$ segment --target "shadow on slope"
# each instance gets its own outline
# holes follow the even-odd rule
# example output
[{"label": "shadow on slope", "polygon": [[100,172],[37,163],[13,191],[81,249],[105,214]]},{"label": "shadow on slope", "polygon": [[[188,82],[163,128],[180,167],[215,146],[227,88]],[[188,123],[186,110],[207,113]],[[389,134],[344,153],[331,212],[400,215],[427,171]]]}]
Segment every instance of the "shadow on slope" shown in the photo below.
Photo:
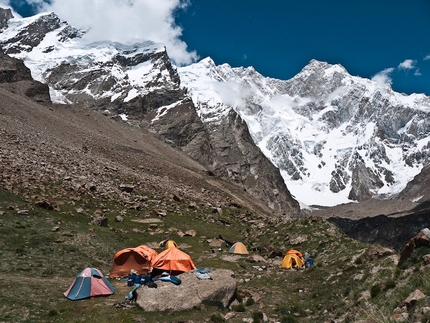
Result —
[{"label": "shadow on slope", "polygon": [[392,248],[399,252],[401,251],[407,242],[424,228],[430,227],[430,211],[427,209],[401,217],[392,217],[384,215],[380,215],[373,217],[369,217],[356,220],[338,217],[329,218],[327,220],[337,226],[348,236],[359,241],[371,244],[379,244],[385,247]]}]

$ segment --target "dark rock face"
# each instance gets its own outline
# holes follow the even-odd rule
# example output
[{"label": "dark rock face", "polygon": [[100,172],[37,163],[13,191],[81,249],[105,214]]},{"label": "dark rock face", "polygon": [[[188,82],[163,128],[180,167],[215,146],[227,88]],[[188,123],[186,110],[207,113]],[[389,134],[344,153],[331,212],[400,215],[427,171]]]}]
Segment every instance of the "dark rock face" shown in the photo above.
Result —
[{"label": "dark rock face", "polygon": [[348,236],[359,241],[372,244],[378,244],[385,247],[394,249],[399,252],[404,248],[411,238],[415,236],[424,228],[430,227],[430,215],[428,211],[414,213],[406,216],[398,217],[391,217],[383,215],[355,220],[345,218],[335,217],[328,219],[328,221],[336,225]]},{"label": "dark rock face", "polygon": [[194,159],[206,167],[214,174],[219,177],[235,184],[278,214],[299,212],[298,202],[294,200],[288,190],[278,169],[267,159],[253,142],[245,122],[233,111],[219,124],[213,129],[210,124],[203,124],[197,114],[193,104],[189,99],[169,111],[150,126],[171,145],[179,147]]},{"label": "dark rock face", "polygon": [[285,185],[282,177],[279,171],[262,153],[258,147],[256,147],[249,133],[246,123],[233,111],[230,112],[215,129],[210,129],[209,134],[211,138],[213,153],[215,157],[212,162],[211,168],[215,173],[223,178],[228,178],[258,199],[266,202],[269,207],[278,213],[286,212],[291,213],[299,210],[298,202],[294,200]]},{"label": "dark rock face", "polygon": [[8,83],[20,81],[24,80],[31,81],[33,80],[31,75],[31,71],[25,66],[23,62],[17,59],[11,57],[7,55],[0,51],[0,83]]},{"label": "dark rock face", "polygon": [[0,8],[0,30],[6,28],[8,25],[8,21],[14,17],[12,13],[11,9],[6,9]]},{"label": "dark rock face", "polygon": [[[16,83],[20,83],[21,84],[20,88],[25,96],[26,96],[37,102],[45,104],[50,104],[51,102],[48,85],[33,80],[30,70],[25,66],[23,62],[17,59],[11,57],[0,52],[0,83],[5,83],[11,86]],[[13,92],[17,92],[16,88]]]},{"label": "dark rock face", "polygon": [[57,35],[61,38],[58,39],[62,42],[65,42],[71,39],[77,38],[81,38],[85,33],[85,31],[75,28],[72,26],[68,25]]},{"label": "dark rock face", "polygon": [[373,195],[373,191],[380,188],[384,185],[378,176],[369,168],[364,166],[364,162],[360,160],[352,170],[352,186],[351,190],[349,194],[349,199],[358,201],[365,199],[370,199]]}]

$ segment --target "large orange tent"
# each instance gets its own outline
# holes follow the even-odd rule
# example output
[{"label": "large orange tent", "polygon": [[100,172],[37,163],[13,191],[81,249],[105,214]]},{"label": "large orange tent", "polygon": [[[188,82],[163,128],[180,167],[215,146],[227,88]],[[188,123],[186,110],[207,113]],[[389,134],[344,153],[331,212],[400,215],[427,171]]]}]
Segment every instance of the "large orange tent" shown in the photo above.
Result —
[{"label": "large orange tent", "polygon": [[150,256],[151,261],[152,261],[158,256],[158,252],[155,250],[145,245],[140,245],[134,249],[140,249],[143,253],[145,253],[149,258]]},{"label": "large orange tent", "polygon": [[173,275],[177,275],[197,268],[192,259],[189,255],[179,249],[175,247],[170,248],[166,249],[160,253],[158,255],[152,263],[153,267],[153,273],[155,274],[163,272],[167,272]]},{"label": "large orange tent", "polygon": [[128,276],[132,268],[136,271],[138,275],[145,274],[152,270],[152,263],[154,259],[158,254],[156,251],[144,245],[139,246],[134,248],[126,248],[119,251],[115,254],[114,258],[114,262],[111,270],[109,276],[112,278],[119,278]]}]

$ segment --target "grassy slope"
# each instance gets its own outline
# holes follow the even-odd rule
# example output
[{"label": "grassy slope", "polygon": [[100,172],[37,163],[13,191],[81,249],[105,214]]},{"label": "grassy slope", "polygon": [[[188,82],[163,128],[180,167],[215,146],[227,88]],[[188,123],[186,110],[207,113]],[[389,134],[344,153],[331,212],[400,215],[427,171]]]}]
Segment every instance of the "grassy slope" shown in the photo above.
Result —
[{"label": "grassy slope", "polygon": [[[72,302],[63,296],[76,274],[86,267],[96,267],[104,273],[109,273],[114,254],[120,249],[145,244],[154,244],[169,235],[181,245],[188,246],[185,251],[191,255],[198,267],[230,268],[234,270],[239,283],[239,299],[244,301],[243,306],[235,307],[235,317],[228,322],[240,322],[243,317],[252,318],[257,322],[263,313],[273,320],[277,317],[280,322],[322,322],[342,318],[346,322],[355,322],[357,316],[362,319],[372,318],[377,322],[388,322],[394,308],[416,288],[421,288],[425,294],[430,295],[430,275],[428,270],[420,270],[422,264],[409,265],[399,269],[390,255],[375,259],[360,257],[369,246],[352,240],[342,234],[327,222],[320,219],[306,219],[296,220],[279,225],[267,225],[263,228],[254,228],[247,223],[239,220],[239,215],[254,216],[243,209],[225,208],[221,216],[202,206],[189,210],[187,202],[164,201],[169,212],[156,227],[133,221],[141,218],[145,211],[130,210],[111,202],[97,201],[84,197],[77,201],[59,201],[59,211],[51,211],[36,206],[34,199],[18,196],[0,189],[0,236],[1,258],[0,269],[0,322],[86,322],[99,320],[102,316],[102,322],[140,322],[221,321],[222,316],[231,311],[208,304],[199,309],[181,313],[144,313],[138,308],[127,309],[114,307],[115,303],[122,302],[128,290],[124,281],[111,280],[117,290],[113,296]],[[278,262],[258,263],[251,262],[248,257],[242,257],[234,262],[223,260],[227,251],[212,254],[205,238],[214,238],[220,233],[231,240],[242,240],[250,247],[263,246],[267,248],[266,257],[273,249],[285,252],[291,248],[309,252],[315,259],[315,266],[301,271],[279,269]],[[99,209],[109,217],[109,227],[91,225],[91,215]],[[197,230],[197,236],[181,238],[174,233],[172,227],[184,231],[191,229]],[[430,306],[430,300],[422,300],[410,310],[411,314],[423,305]],[[256,302],[245,301],[249,291],[257,293]],[[290,244],[297,235],[308,238],[298,245]],[[124,222],[115,222],[115,216],[123,214]],[[28,214],[20,214],[19,210],[28,210]],[[52,229],[57,226],[61,227],[57,232]],[[85,211],[77,213],[79,208]],[[370,298],[361,297],[367,294]]]}]

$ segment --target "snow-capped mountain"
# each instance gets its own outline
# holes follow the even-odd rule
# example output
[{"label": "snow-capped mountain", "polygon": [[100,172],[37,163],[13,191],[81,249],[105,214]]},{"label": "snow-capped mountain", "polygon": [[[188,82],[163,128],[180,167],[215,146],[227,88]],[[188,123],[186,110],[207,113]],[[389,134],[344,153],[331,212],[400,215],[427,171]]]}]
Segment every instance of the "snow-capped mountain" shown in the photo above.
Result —
[{"label": "snow-capped mountain", "polygon": [[177,68],[171,64],[165,46],[150,41],[134,44],[104,42],[90,43],[85,41],[86,30],[79,30],[62,21],[53,13],[46,13],[27,18],[14,18],[9,10],[0,9],[0,45],[5,53],[24,61],[36,80],[49,85],[52,102],[82,104],[103,110],[110,116],[120,116],[135,126],[145,127],[161,136],[168,143],[183,150],[218,176],[234,182],[277,212],[287,212],[297,209],[296,201],[291,199],[290,192],[303,204],[329,206],[347,202],[364,200],[376,196],[390,197],[398,193],[429,163],[429,124],[430,98],[423,95],[402,95],[367,79],[351,76],[343,67],[313,60],[300,73],[290,80],[280,80],[264,77],[252,68],[233,68],[227,64],[216,66],[209,57],[189,66]]},{"label": "snow-capped mountain", "polygon": [[233,109],[246,121],[254,141],[271,161],[280,169],[287,186],[294,196],[303,203],[327,206],[370,198],[375,195],[390,196],[400,192],[429,161],[430,111],[430,97],[414,94],[409,96],[394,92],[389,86],[382,87],[370,80],[349,75],[343,67],[313,60],[294,78],[285,81],[264,77],[252,68],[233,68],[226,64],[216,66],[209,57],[195,64],[178,69],[182,84],[188,88],[201,117],[206,122],[216,122],[218,116],[225,114],[229,109]]},{"label": "snow-capped mountain", "polygon": [[5,53],[25,61],[26,66],[30,68],[34,79],[49,84],[53,101],[59,103],[82,103],[91,100],[107,99],[111,101],[118,99],[127,102],[140,95],[145,95],[158,89],[168,90],[178,86],[179,79],[174,69],[165,69],[166,50],[164,45],[148,41],[142,43],[124,44],[109,42],[95,42],[89,43],[82,39],[85,34],[85,30],[79,30],[62,21],[53,13],[45,13],[26,18],[9,18],[0,35],[0,42]]},{"label": "snow-capped mountain", "polygon": [[151,131],[171,145],[186,152],[190,156],[208,169],[209,176],[216,176],[234,184],[231,189],[245,191],[265,209],[270,208],[276,215],[290,214],[299,210],[299,203],[292,198],[279,171],[263,154],[253,142],[245,122],[232,110],[223,116],[215,128],[210,124],[204,122],[197,114],[197,110],[187,93],[187,89],[181,86],[177,69],[173,66],[163,45],[148,41],[135,44],[125,44],[106,42],[89,43],[85,39],[86,32],[74,28],[61,20],[53,13],[40,14],[29,18],[14,18],[9,10],[0,9],[0,46],[5,53],[23,61],[30,70],[34,79],[49,85],[52,102],[80,104],[102,111],[106,115],[126,122],[135,127]]}]

